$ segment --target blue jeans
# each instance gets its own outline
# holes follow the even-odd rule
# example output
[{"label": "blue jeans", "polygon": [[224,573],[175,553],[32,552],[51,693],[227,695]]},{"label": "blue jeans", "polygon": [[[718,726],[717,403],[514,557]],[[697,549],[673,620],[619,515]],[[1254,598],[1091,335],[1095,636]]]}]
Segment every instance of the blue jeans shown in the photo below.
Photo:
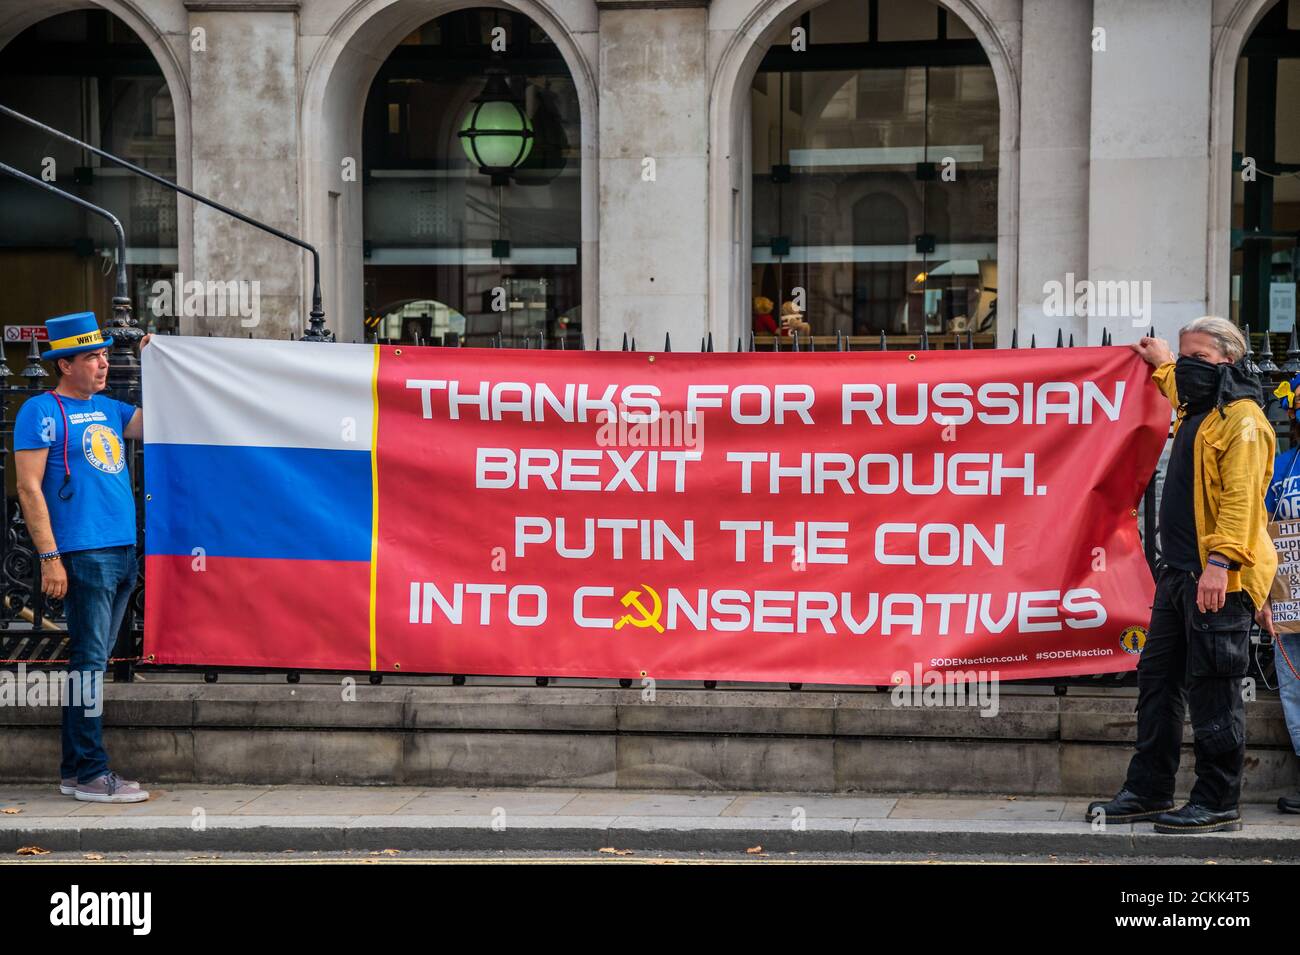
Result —
[{"label": "blue jeans", "polygon": [[65,553],[62,559],[68,578],[65,608],[69,637],[69,682],[62,709],[62,747],[61,778],[76,777],[79,783],[89,782],[108,771],[108,759],[102,739],[103,681],[109,658],[137,579],[138,572],[135,545],[124,545]]},{"label": "blue jeans", "polygon": [[[1278,678],[1279,689],[1285,720],[1291,739],[1294,751],[1300,756],[1300,680],[1291,670],[1292,665],[1300,671],[1300,634],[1290,633],[1278,633],[1277,639],[1281,646],[1275,648],[1275,666]],[[1283,650],[1290,661],[1290,666],[1283,654]]]}]

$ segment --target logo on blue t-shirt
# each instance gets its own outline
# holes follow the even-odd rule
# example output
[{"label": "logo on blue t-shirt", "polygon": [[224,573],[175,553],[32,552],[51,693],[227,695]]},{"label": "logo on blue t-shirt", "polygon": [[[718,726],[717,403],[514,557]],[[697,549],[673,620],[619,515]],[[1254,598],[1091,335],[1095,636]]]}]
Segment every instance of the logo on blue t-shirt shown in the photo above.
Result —
[{"label": "logo on blue t-shirt", "polygon": [[122,445],[117,433],[107,426],[99,424],[90,424],[84,432],[82,439],[83,450],[87,460],[92,466],[105,473],[116,473],[122,470],[124,463]]}]

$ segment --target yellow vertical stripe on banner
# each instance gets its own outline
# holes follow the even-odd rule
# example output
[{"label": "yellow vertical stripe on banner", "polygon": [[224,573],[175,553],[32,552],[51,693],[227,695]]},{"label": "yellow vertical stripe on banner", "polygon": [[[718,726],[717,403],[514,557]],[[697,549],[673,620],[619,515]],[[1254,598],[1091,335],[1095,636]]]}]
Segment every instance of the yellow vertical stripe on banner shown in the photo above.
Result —
[{"label": "yellow vertical stripe on banner", "polygon": [[379,526],[378,508],[379,502],[379,492],[377,472],[377,441],[379,410],[377,387],[380,356],[380,347],[377,343],[374,347],[371,388],[372,396],[372,430],[370,455],[372,490],[372,521],[369,594],[369,629],[370,667],[372,671],[377,669],[376,612],[378,532]]}]

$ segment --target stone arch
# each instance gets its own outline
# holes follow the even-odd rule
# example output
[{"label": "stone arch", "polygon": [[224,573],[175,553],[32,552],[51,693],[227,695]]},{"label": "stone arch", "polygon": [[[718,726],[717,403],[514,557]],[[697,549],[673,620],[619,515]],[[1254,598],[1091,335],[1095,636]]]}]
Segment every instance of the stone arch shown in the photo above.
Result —
[{"label": "stone arch", "polygon": [[1277,3],[1286,0],[1237,0],[1223,22],[1217,29],[1212,43],[1210,104],[1208,225],[1206,259],[1207,305],[1209,313],[1226,317],[1230,312],[1230,279],[1232,192],[1231,186],[1236,66],[1245,44],[1263,16]]},{"label": "stone arch", "polygon": [[[363,301],[362,261],[361,130],[366,96],[374,77],[397,43],[414,29],[451,11],[475,7],[497,8],[526,15],[554,41],[573,78],[582,118],[581,175],[581,277],[585,338],[594,339],[597,326],[597,232],[598,174],[596,81],[591,62],[595,47],[579,44],[578,35],[595,39],[597,11],[593,0],[357,0],[327,29],[308,65],[303,90],[301,204],[305,237],[321,250],[324,294],[335,305],[327,306],[328,323],[343,341],[361,337]],[[339,172],[345,157],[355,159],[357,180],[344,183]],[[339,325],[341,317],[353,324]]]},{"label": "stone arch", "polygon": [[[712,29],[732,31],[718,57],[710,88],[709,330],[724,341],[733,341],[745,329],[748,313],[750,235],[750,135],[749,87],[761,59],[784,23],[821,4],[825,0],[760,0],[737,26],[710,23]],[[944,0],[940,5],[970,29],[988,56],[998,90],[999,114],[998,237],[998,342],[1008,341],[1017,311],[1017,283],[1020,101],[1019,57],[987,11],[988,0]]]}]

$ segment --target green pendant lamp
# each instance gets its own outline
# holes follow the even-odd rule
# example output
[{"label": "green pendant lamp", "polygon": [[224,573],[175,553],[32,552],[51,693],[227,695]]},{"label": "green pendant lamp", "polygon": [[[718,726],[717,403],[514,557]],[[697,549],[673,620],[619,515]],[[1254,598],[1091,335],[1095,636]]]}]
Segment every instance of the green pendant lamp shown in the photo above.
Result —
[{"label": "green pendant lamp", "polygon": [[533,127],[524,109],[523,101],[512,93],[506,81],[504,69],[488,68],[488,80],[483,90],[472,102],[459,131],[462,146],[469,160],[483,173],[492,177],[492,185],[507,185],[512,171],[528,158],[535,137]]}]

